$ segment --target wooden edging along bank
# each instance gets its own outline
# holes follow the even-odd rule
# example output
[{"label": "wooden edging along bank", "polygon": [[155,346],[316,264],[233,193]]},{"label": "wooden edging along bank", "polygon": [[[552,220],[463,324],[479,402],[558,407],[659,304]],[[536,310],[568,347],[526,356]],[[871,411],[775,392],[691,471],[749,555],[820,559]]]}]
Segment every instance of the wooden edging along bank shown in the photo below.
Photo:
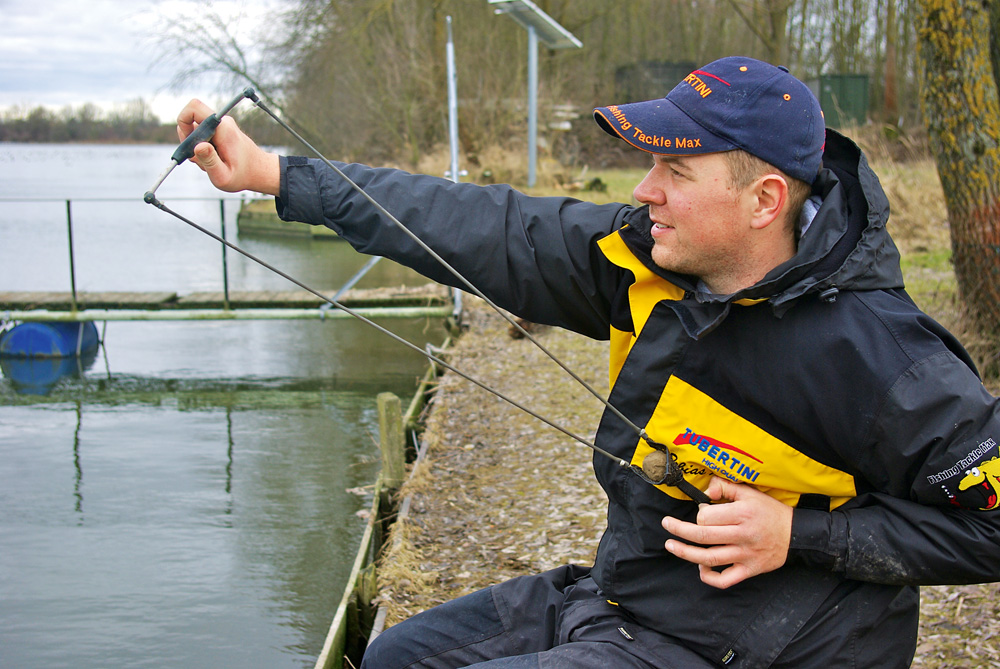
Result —
[{"label": "wooden edging along bank", "polygon": [[[345,669],[358,666],[373,629],[381,630],[385,617],[384,608],[371,605],[377,593],[376,563],[383,549],[389,528],[400,514],[405,514],[410,499],[402,500],[397,512],[395,495],[402,483],[407,459],[417,462],[424,454],[425,448],[407,448],[408,437],[415,443],[420,430],[423,412],[434,392],[436,380],[442,371],[432,361],[405,412],[400,412],[400,399],[391,393],[380,393],[378,400],[382,470],[375,483],[372,504],[356,557],[341,600],[330,626],[321,652],[315,664],[315,669]],[[441,348],[447,349],[451,342],[450,336]]]}]

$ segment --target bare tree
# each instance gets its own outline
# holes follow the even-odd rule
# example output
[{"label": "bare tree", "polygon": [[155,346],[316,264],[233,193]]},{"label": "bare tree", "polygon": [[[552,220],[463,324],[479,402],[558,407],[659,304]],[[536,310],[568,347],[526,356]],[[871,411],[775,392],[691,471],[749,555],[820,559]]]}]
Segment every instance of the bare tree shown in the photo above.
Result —
[{"label": "bare tree", "polygon": [[[218,10],[209,2],[197,17],[161,14],[156,41],[159,51],[157,63],[175,63],[177,68],[169,86],[175,89],[200,80],[210,80],[218,92],[227,100],[249,85],[268,102],[268,106],[279,114],[312,143],[324,149],[323,137],[308,117],[296,117],[287,103],[287,81],[295,62],[294,56],[299,48],[308,48],[309,41],[288,38],[296,13],[294,8],[271,14],[264,24],[241,9],[235,13],[225,14]],[[261,112],[254,112],[248,107],[234,109],[234,114],[258,141],[283,144],[293,141]]]},{"label": "bare tree", "polygon": [[732,7],[743,20],[747,27],[759,39],[766,49],[766,60],[774,64],[786,64],[788,60],[788,17],[789,11],[794,4],[794,0],[756,0],[751,7],[746,8],[740,0],[729,0]]}]

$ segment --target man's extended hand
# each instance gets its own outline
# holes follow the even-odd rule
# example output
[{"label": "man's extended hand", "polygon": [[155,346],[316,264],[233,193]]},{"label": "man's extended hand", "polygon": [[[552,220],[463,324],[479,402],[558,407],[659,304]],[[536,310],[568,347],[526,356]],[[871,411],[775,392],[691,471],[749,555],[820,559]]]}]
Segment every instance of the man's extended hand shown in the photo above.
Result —
[{"label": "man's extended hand", "polygon": [[[211,142],[202,142],[195,147],[192,161],[199,165],[216,187],[227,192],[250,190],[277,196],[280,188],[280,172],[278,156],[264,151],[242,132],[231,117],[225,115],[219,125]],[[213,110],[198,100],[191,100],[180,113],[177,120],[177,131],[179,139],[183,141]]]},{"label": "man's extended hand", "polygon": [[[704,504],[700,506],[695,525],[667,516],[661,521],[664,529],[683,540],[670,539],[664,544],[667,550],[678,557],[699,565],[701,580],[707,584],[722,589],[727,588],[755,575],[775,570],[785,564],[790,543],[793,509],[750,486],[736,483],[714,476],[705,493],[714,501],[726,500],[725,504]],[[716,571],[712,568],[724,567],[723,571]],[[694,546],[683,542],[688,541],[701,546]]]}]

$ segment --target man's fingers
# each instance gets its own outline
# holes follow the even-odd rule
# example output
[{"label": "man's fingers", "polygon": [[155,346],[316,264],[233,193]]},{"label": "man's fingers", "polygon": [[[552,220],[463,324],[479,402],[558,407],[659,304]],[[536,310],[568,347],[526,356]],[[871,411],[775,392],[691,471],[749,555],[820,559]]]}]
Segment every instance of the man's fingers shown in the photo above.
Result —
[{"label": "man's fingers", "polygon": [[198,99],[191,99],[185,106],[178,115],[177,122],[180,124],[186,124],[199,123],[214,112],[212,109]]},{"label": "man's fingers", "polygon": [[738,490],[738,486],[725,479],[718,476],[713,476],[705,493],[714,501],[735,501]]},{"label": "man's fingers", "polygon": [[749,511],[745,505],[726,503],[724,504],[705,504],[700,506],[696,520],[697,524],[701,526],[711,526],[736,525],[747,520]]},{"label": "man's fingers", "polygon": [[695,546],[671,539],[666,542],[665,546],[667,550],[676,556],[691,562],[710,568],[731,565],[743,558],[743,551],[736,546],[728,545],[713,546],[707,547]]},{"label": "man's fingers", "polygon": [[756,574],[751,570],[745,560],[746,552],[738,546],[728,545],[705,547],[694,546],[675,540],[667,540],[666,549],[677,557],[698,565],[700,579],[708,585],[721,589],[726,589]]},{"label": "man's fingers", "polygon": [[208,176],[210,180],[216,187],[226,191],[232,191],[233,170],[221,157],[212,143],[204,142],[195,146],[193,160]]},{"label": "man's fingers", "polygon": [[671,517],[663,518],[662,526],[674,536],[665,542],[666,549],[675,556],[699,565],[702,581],[715,587],[726,588],[755,575],[778,568],[787,560],[792,518],[791,508],[751,487],[715,478],[705,491],[711,499],[728,503],[700,505],[694,524]]},{"label": "man's fingers", "polygon": [[662,524],[665,529],[675,536],[688,542],[704,545],[730,544],[738,540],[740,536],[740,529],[737,525],[731,524],[706,525],[685,522],[673,517],[668,516],[663,519]]},{"label": "man's fingers", "polygon": [[702,581],[706,584],[719,589],[725,589],[737,584],[755,575],[742,564],[733,564],[725,569],[718,571],[714,569],[703,565],[699,565],[699,574]]},{"label": "man's fingers", "polygon": [[179,139],[182,141],[192,132],[196,126],[213,113],[212,109],[197,99],[191,99],[185,106],[178,115],[177,120],[177,130]]},{"label": "man's fingers", "polygon": [[215,169],[220,165],[221,161],[213,145],[207,142],[202,142],[195,146],[194,153],[194,160],[201,168],[207,172]]}]

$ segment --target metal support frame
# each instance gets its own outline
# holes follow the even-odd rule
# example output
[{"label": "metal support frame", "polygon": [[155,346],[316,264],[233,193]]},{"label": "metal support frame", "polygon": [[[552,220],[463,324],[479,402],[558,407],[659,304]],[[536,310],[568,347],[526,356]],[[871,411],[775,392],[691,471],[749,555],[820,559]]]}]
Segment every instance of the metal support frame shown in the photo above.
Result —
[{"label": "metal support frame", "polygon": [[529,0],[487,0],[495,9],[495,14],[504,14],[526,29],[528,36],[528,187],[534,187],[536,183],[538,119],[537,107],[538,71],[538,46],[540,42],[551,49],[582,48],[582,42]]},{"label": "metal support frame", "polygon": [[77,311],[77,295],[75,270],[74,244],[71,205],[71,200],[67,199],[65,202],[66,206],[67,234],[68,243],[69,265],[72,306],[73,311]]},{"label": "metal support frame", "polygon": [[528,64],[528,187],[534,187],[536,183],[537,159],[538,111],[537,112],[538,98],[537,92],[538,86],[538,35],[535,26],[529,26],[527,30],[528,38],[528,52],[527,56]]},{"label": "metal support frame", "polygon": [[[196,309],[169,309],[151,310],[129,309],[87,309],[76,311],[34,310],[6,311],[3,316],[11,321],[24,322],[74,322],[97,321],[168,321],[251,320],[321,320],[347,318],[353,317],[339,309],[305,308]],[[446,318],[452,315],[453,305],[444,305],[433,307],[374,307],[351,309],[356,313],[369,318],[400,318],[429,317]]]},{"label": "metal support frame", "polygon": [[[455,62],[455,54],[452,30],[452,17],[447,15],[447,36],[446,59],[449,120],[450,169],[448,177],[457,184],[461,175],[459,168],[458,104],[457,95],[457,70]],[[462,311],[462,291],[458,288],[453,286],[452,291],[454,309],[452,316],[457,322],[460,318]]]}]

